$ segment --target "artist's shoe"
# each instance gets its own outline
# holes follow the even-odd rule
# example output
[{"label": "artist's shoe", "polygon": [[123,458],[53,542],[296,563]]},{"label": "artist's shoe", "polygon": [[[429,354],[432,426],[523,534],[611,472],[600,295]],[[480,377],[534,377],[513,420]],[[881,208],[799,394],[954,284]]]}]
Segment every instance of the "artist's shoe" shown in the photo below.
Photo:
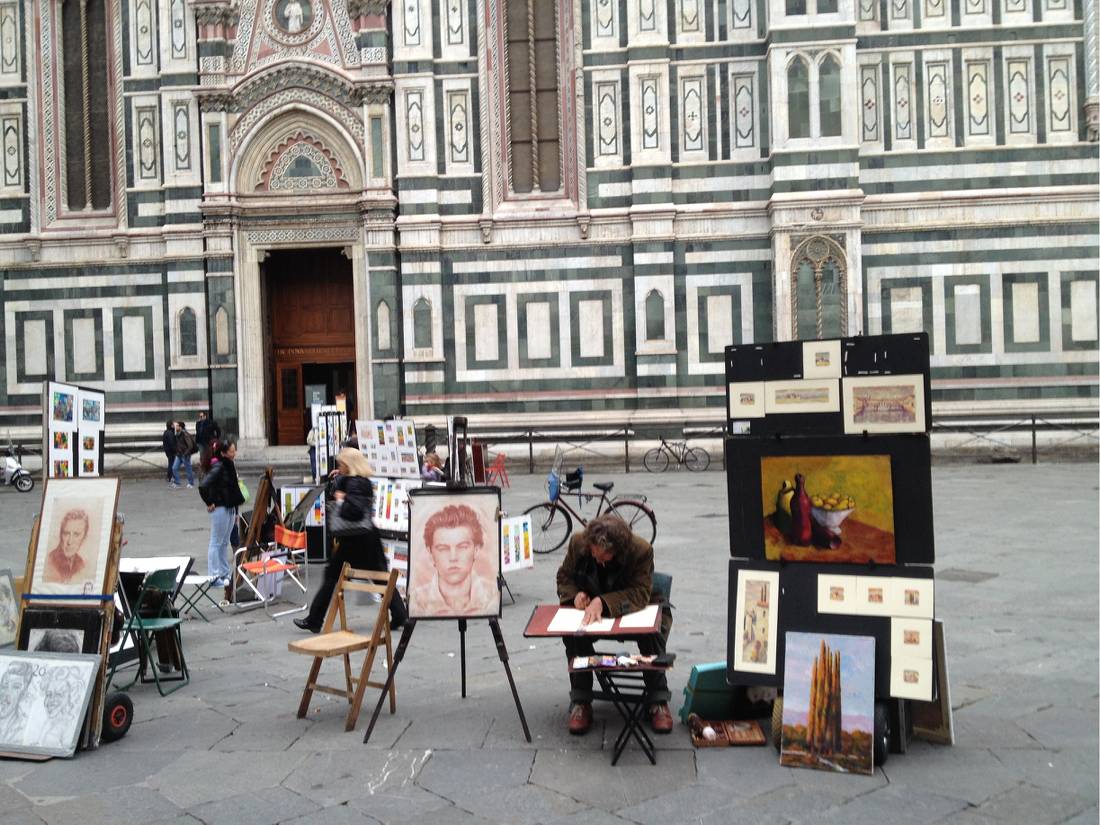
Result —
[{"label": "artist's shoe", "polygon": [[592,722],[592,706],[590,702],[578,702],[573,704],[570,710],[568,721],[568,729],[570,734],[575,735],[583,735],[590,729]]},{"label": "artist's shoe", "polygon": [[660,703],[651,706],[649,710],[651,728],[656,733],[663,734],[667,734],[671,732],[673,728],[673,720],[668,703]]},{"label": "artist's shoe", "polygon": [[320,626],[313,623],[307,618],[295,618],[292,623],[297,627],[315,634],[320,632],[321,628]]}]

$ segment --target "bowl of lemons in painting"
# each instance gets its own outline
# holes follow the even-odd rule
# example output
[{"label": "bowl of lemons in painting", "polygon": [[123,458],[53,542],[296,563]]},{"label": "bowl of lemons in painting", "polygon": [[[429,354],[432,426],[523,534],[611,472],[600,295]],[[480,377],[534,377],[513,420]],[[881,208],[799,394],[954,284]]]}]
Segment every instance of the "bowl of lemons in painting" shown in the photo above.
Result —
[{"label": "bowl of lemons in painting", "polygon": [[838,533],[841,524],[855,510],[856,502],[852,497],[835,491],[827,494],[816,494],[811,496],[811,514],[815,522],[834,533]]}]

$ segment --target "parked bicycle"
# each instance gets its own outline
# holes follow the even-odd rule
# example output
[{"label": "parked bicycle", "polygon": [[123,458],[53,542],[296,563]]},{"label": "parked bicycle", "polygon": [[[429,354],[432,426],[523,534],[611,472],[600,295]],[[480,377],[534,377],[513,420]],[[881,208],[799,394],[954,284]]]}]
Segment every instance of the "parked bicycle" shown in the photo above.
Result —
[{"label": "parked bicycle", "polygon": [[661,444],[645,453],[643,457],[643,464],[648,472],[664,472],[673,461],[680,465],[686,466],[689,471],[699,472],[706,470],[710,462],[710,457],[706,450],[698,447],[688,447],[686,441],[668,442],[661,437]]},{"label": "parked bicycle", "polygon": [[[585,526],[589,520],[605,513],[613,513],[624,520],[634,533],[652,544],[656,534],[656,516],[644,498],[623,497],[612,500],[609,495],[614,486],[613,482],[592,484],[600,493],[581,492],[583,469],[579,468],[562,479],[557,469],[551,471],[547,478],[548,500],[528,508],[524,513],[532,515],[533,551],[538,554],[551,553],[566,544],[574,530],[574,520]],[[599,500],[594,516],[586,518],[566,500],[564,493],[578,496],[578,509],[585,502]]]}]

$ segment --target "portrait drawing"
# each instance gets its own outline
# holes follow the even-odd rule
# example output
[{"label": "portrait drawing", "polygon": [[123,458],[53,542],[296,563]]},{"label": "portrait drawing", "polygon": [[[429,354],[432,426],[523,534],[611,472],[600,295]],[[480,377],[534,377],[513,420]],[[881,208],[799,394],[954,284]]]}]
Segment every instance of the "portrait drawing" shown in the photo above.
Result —
[{"label": "portrait drawing", "polygon": [[36,653],[11,651],[0,654],[0,752],[69,757],[74,754],[100,661],[99,655]]},{"label": "portrait drawing", "polygon": [[118,479],[52,479],[47,482],[44,492],[33,570],[33,592],[55,595],[95,594],[104,592],[104,586],[111,533],[118,492]]}]

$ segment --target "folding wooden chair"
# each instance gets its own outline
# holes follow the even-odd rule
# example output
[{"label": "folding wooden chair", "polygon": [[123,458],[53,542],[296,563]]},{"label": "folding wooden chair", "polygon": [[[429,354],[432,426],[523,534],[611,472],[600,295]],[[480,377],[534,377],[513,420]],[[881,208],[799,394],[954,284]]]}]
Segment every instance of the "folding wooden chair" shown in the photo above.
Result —
[{"label": "folding wooden chair", "polygon": [[495,476],[498,487],[509,487],[510,483],[507,471],[505,468],[506,455],[502,453],[498,453],[495,458],[493,463],[485,469],[486,484],[492,484]]},{"label": "folding wooden chair", "polygon": [[[345,563],[335,590],[320,634],[289,643],[289,651],[314,657],[297,713],[298,718],[305,718],[314,690],[345,697],[350,704],[344,729],[351,732],[356,726],[366,686],[384,689],[384,683],[368,681],[376,654],[381,646],[385,646],[387,669],[393,668],[393,650],[389,619],[389,605],[395,594],[398,572],[395,568],[388,573],[356,569]],[[379,593],[382,597],[372,634],[367,636],[348,630],[345,591]],[[320,684],[317,680],[324,659],[338,656],[343,658],[345,683],[343,687],[337,688]],[[350,653],[367,651],[358,678],[352,676]],[[389,693],[390,713],[396,713],[396,686],[391,682]],[[340,629],[333,629],[338,617]]]}]

